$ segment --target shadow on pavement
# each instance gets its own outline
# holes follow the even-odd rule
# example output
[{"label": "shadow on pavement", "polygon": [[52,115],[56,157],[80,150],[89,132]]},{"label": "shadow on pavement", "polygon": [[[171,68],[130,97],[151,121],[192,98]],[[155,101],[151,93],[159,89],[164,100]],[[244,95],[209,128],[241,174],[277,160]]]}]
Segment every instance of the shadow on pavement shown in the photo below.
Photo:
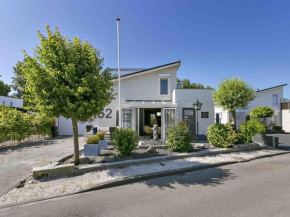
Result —
[{"label": "shadow on pavement", "polygon": [[144,183],[150,187],[151,188],[156,187],[163,191],[164,188],[168,188],[175,189],[175,185],[178,184],[187,187],[194,185],[210,186],[214,187],[218,185],[224,184],[225,181],[236,178],[229,170],[230,169],[224,169],[217,167],[203,170],[189,172],[177,175],[164,177],[162,178],[144,181]]}]

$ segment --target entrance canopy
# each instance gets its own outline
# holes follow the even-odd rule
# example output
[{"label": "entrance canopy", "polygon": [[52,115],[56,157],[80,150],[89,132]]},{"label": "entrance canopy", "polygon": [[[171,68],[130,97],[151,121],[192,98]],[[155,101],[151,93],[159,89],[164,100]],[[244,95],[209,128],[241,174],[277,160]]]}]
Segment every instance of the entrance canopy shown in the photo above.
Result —
[{"label": "entrance canopy", "polygon": [[125,108],[164,108],[168,107],[177,108],[178,106],[178,104],[172,102],[172,100],[127,100],[122,102],[122,107]]}]

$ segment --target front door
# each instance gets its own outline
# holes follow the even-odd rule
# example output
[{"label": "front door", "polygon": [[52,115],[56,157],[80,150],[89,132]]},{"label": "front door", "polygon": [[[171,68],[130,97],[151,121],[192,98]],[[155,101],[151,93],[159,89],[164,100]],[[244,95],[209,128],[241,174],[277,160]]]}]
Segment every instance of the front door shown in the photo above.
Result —
[{"label": "front door", "polygon": [[182,117],[183,120],[187,122],[189,126],[189,130],[192,136],[195,136],[196,134],[196,119],[195,110],[192,108],[183,108]]}]

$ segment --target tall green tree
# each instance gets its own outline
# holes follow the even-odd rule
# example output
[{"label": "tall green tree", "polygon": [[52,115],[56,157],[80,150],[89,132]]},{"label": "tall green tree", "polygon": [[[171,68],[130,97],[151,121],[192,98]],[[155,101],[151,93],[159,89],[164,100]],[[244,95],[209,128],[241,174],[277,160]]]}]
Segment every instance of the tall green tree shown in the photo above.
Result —
[{"label": "tall green tree", "polygon": [[[10,85],[6,84],[1,80],[0,81],[0,96],[8,96],[8,95],[11,90]],[[1,78],[1,74],[0,76]]]},{"label": "tall green tree", "polygon": [[251,86],[251,85],[247,83],[242,79],[238,77],[231,77],[233,78],[225,79],[218,85],[218,89],[213,93],[213,98],[216,105],[217,106],[221,107],[225,110],[228,110],[232,115],[232,119],[231,124],[234,130],[235,128],[236,130],[236,109],[246,109],[251,101],[254,100],[255,96],[255,91]]},{"label": "tall green tree", "polygon": [[53,33],[48,26],[46,27],[47,37],[40,32],[38,32],[40,43],[34,50],[33,56],[29,56],[24,50],[25,58],[22,70],[26,83],[24,91],[24,97],[29,103],[34,104],[39,110],[56,117],[62,116],[72,121],[74,144],[75,165],[79,164],[79,154],[78,131],[77,122],[85,122],[91,120],[101,113],[104,107],[114,99],[113,84],[112,76],[109,69],[103,70],[103,63],[104,59],[100,56],[100,52],[87,41],[82,42],[79,38],[75,37],[72,40],[61,34],[57,27]]},{"label": "tall green tree", "polygon": [[25,89],[26,82],[25,80],[22,72],[23,64],[22,62],[18,61],[16,65],[13,68],[14,77],[12,77],[12,84],[11,86],[15,93],[13,93],[13,96],[20,98],[22,98],[24,89]]}]

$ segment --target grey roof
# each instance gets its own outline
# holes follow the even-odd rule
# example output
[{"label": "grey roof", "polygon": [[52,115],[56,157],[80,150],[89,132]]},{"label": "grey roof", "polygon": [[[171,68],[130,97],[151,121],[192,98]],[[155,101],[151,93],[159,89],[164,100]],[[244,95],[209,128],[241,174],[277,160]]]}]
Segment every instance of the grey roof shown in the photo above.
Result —
[{"label": "grey roof", "polygon": [[280,85],[268,88],[260,90],[259,89],[255,92],[260,92],[268,90],[277,88],[285,86],[287,86],[287,84],[284,84]]}]

